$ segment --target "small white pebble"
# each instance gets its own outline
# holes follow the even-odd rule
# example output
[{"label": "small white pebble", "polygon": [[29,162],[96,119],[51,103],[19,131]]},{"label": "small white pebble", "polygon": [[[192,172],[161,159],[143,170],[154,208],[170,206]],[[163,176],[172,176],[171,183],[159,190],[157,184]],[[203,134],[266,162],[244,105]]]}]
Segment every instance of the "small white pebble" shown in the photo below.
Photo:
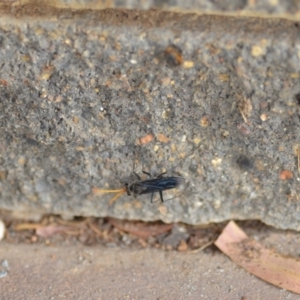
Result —
[{"label": "small white pebble", "polygon": [[7,260],[5,259],[1,261],[3,262],[1,263],[3,268],[6,268],[4,269],[9,270],[9,264]]},{"label": "small white pebble", "polygon": [[137,61],[133,59],[130,60],[131,64],[137,64]]},{"label": "small white pebble", "polygon": [[6,271],[0,271],[0,278],[3,278],[7,276],[8,274],[8,272]]},{"label": "small white pebble", "polygon": [[212,165],[215,167],[221,164],[222,163],[222,159],[220,158],[216,158],[212,160],[211,161]]},{"label": "small white pebble", "polygon": [[261,114],[260,118],[261,118],[262,121],[266,121],[268,118],[266,114]]},{"label": "small white pebble", "polygon": [[5,226],[4,222],[0,219],[0,241],[4,238],[5,232]]}]

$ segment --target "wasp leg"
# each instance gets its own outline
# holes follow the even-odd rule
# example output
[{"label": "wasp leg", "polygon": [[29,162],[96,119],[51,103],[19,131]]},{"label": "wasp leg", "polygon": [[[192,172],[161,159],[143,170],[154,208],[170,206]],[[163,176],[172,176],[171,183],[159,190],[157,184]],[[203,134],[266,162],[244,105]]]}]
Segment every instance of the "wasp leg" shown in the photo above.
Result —
[{"label": "wasp leg", "polygon": [[125,191],[123,190],[120,192],[111,199],[110,198],[109,205],[112,205],[121,195],[125,193]]},{"label": "wasp leg", "polygon": [[151,196],[151,203],[153,203],[153,199],[154,193],[152,193]]},{"label": "wasp leg", "polygon": [[151,177],[151,174],[150,173],[143,170],[142,171],[142,172],[150,177]]},{"label": "wasp leg", "polygon": [[140,176],[136,173],[133,171],[133,174],[140,180],[141,180]]},{"label": "wasp leg", "polygon": [[163,198],[163,194],[162,191],[159,191],[160,196],[161,200],[161,202],[164,202]]},{"label": "wasp leg", "polygon": [[162,173],[155,178],[160,178],[165,174],[167,173],[165,172]]},{"label": "wasp leg", "polygon": [[131,194],[130,190],[129,185],[128,183],[125,183],[125,187],[124,188],[127,193],[128,196],[132,195]]}]

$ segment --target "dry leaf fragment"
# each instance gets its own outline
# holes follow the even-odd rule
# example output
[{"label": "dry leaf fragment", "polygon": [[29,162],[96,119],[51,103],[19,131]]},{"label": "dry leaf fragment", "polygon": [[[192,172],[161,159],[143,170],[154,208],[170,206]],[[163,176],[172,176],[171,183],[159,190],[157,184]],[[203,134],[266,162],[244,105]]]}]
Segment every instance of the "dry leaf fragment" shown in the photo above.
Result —
[{"label": "dry leaf fragment", "polygon": [[188,245],[186,241],[185,240],[181,240],[177,248],[177,250],[183,252],[183,251],[187,251],[188,249]]},{"label": "dry leaf fragment", "polygon": [[169,66],[172,67],[178,66],[182,64],[183,63],[183,59],[182,50],[177,46],[173,44],[171,44],[167,46],[164,52],[166,61]]},{"label": "dry leaf fragment", "polygon": [[50,225],[48,226],[40,227],[36,229],[36,235],[41,237],[48,238],[56,234],[63,233],[69,233],[67,232],[74,228],[72,228],[67,226],[59,225]]},{"label": "dry leaf fragment", "polygon": [[223,253],[227,255],[236,263],[252,274],[272,284],[290,291],[300,294],[300,261],[290,258],[285,257],[269,249],[263,247],[261,244],[250,238],[239,228],[235,222],[231,221],[225,228],[215,243],[215,244]]},{"label": "dry leaf fragment", "polygon": [[239,100],[238,107],[245,123],[249,125],[248,120],[249,116],[250,117],[253,107],[250,99],[245,97],[238,97],[240,98]]}]

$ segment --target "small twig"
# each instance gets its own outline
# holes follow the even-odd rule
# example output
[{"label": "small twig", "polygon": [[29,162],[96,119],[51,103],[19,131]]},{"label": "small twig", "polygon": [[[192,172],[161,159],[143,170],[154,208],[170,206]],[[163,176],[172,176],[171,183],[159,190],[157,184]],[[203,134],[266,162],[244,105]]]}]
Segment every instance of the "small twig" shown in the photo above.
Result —
[{"label": "small twig", "polygon": [[87,223],[88,226],[97,236],[102,237],[103,235],[103,234],[99,228],[93,223],[90,221]]},{"label": "small twig", "polygon": [[18,224],[14,226],[14,230],[18,231],[27,230],[34,230],[32,229],[36,230],[36,229],[44,227],[45,226],[39,223],[38,224],[34,223],[20,223],[22,224]]},{"label": "small twig", "polygon": [[211,241],[209,242],[208,242],[199,248],[189,251],[187,252],[192,253],[197,253],[202,251],[206,248],[212,245],[212,243],[213,245],[215,241]]}]

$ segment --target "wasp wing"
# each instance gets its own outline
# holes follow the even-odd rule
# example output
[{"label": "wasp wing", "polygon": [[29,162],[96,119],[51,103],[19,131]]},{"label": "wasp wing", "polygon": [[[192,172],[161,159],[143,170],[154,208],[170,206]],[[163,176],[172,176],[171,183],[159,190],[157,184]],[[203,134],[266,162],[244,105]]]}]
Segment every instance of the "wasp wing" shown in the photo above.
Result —
[{"label": "wasp wing", "polygon": [[184,178],[182,177],[177,176],[174,176],[170,177],[166,177],[158,178],[143,180],[136,182],[133,187],[135,195],[136,194],[145,194],[158,192],[175,188],[182,184],[184,182]]}]

